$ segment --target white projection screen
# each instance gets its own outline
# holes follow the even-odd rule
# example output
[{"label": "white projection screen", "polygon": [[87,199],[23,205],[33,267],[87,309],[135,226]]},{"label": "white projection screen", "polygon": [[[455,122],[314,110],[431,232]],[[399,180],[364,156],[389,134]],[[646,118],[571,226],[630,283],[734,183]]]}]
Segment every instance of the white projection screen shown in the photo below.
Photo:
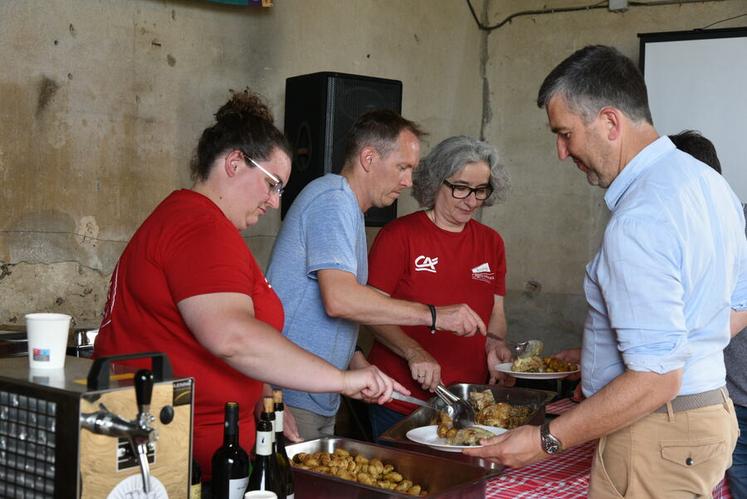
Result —
[{"label": "white projection screen", "polygon": [[640,64],[647,84],[649,101],[655,127],[660,134],[674,134],[686,129],[698,130],[714,143],[722,166],[722,173],[743,203],[747,203],[747,27],[680,32],[640,34]]}]

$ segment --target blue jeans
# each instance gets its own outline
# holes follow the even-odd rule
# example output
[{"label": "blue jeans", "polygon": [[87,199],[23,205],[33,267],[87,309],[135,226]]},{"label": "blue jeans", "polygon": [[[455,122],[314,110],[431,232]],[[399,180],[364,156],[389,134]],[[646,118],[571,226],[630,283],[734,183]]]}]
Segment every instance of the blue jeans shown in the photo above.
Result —
[{"label": "blue jeans", "polygon": [[375,443],[381,434],[382,434],[392,426],[407,417],[406,415],[399,413],[388,408],[374,403],[368,405],[372,439]]},{"label": "blue jeans", "polygon": [[733,462],[731,467],[727,471],[727,476],[731,494],[734,499],[747,499],[747,407],[735,405],[737,419],[740,430],[740,434],[732,458]]}]

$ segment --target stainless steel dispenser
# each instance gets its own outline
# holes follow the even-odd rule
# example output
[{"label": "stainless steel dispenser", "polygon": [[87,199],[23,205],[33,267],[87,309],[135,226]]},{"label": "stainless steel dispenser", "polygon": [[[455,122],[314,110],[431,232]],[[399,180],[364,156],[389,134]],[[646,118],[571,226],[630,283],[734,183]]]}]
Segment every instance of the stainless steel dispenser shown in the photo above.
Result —
[{"label": "stainless steel dispenser", "polygon": [[[67,356],[65,369],[56,370],[30,370],[26,357],[0,358],[0,497],[72,499],[94,499],[128,497],[188,498],[193,416],[193,382],[192,378],[172,379],[168,359],[160,352],[91,360]],[[149,356],[152,371],[130,369],[113,362]]]}]

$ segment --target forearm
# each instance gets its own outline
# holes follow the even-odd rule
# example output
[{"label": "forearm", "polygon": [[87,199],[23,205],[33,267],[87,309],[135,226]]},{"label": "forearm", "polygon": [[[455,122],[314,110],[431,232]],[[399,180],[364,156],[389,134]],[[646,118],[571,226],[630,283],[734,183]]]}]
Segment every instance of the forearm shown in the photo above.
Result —
[{"label": "forearm", "polygon": [[245,296],[233,294],[198,296],[186,299],[178,304],[182,316],[198,342],[211,353],[245,375],[267,383],[305,391],[322,392],[336,392],[343,389],[343,373],[332,365],[292,343],[266,323],[255,318],[251,301]]},{"label": "forearm", "polygon": [[507,361],[511,360],[511,356],[507,341],[507,324],[503,304],[503,297],[499,295],[495,295],[493,308],[487,328],[488,332],[485,345],[487,353],[495,352],[499,359],[503,361]]},{"label": "forearm", "polygon": [[380,324],[409,325],[431,325],[431,314],[427,305],[418,303],[395,299],[371,287],[358,284],[352,276],[338,271],[319,271],[318,276],[325,310],[329,316],[342,318],[366,325]]},{"label": "forearm", "polygon": [[348,369],[359,369],[364,368],[369,366],[370,364],[363,353],[362,351],[356,350],[353,355],[349,364]]},{"label": "forearm", "polygon": [[551,425],[551,432],[568,448],[598,438],[630,425],[639,419],[650,414],[677,395],[681,382],[681,369],[661,375],[648,372],[627,371],[589,398],[580,403],[578,407],[554,420]]},{"label": "forearm", "polygon": [[501,343],[505,345],[507,342],[507,326],[505,318],[502,314],[499,318],[493,317],[489,323],[488,328],[488,335],[487,344],[496,344]]},{"label": "forearm", "polygon": [[285,338],[268,325],[264,331],[255,331],[253,335],[236,334],[234,339],[235,349],[229,354],[225,354],[222,358],[227,364],[246,375],[273,385],[299,390],[314,392],[340,392],[343,388],[342,372],[321,358],[306,351]]},{"label": "forearm", "polygon": [[377,341],[386,346],[396,354],[404,359],[409,361],[416,352],[424,350],[420,344],[404,333],[401,328],[397,326],[376,325],[372,325],[368,327],[373,333]]},{"label": "forearm", "polygon": [[730,322],[731,336],[733,337],[740,333],[747,325],[747,311],[741,311],[731,310],[730,318]]}]

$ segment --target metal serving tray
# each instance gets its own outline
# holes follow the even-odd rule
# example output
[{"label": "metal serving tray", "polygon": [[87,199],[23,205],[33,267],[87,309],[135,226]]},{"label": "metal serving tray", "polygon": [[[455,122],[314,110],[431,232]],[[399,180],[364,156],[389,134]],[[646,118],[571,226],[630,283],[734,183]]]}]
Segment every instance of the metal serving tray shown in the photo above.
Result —
[{"label": "metal serving tray", "polygon": [[[301,452],[309,453],[320,452],[333,453],[335,449],[342,448],[353,454],[359,454],[369,459],[376,458],[394,466],[396,470],[408,479],[421,485],[428,493],[428,498],[471,499],[483,498],[485,493],[485,483],[488,478],[497,474],[497,472],[466,463],[461,463],[439,457],[368,443],[346,438],[329,437],[286,446],[289,459]],[[296,499],[335,498],[379,499],[384,498],[412,498],[413,496],[402,493],[364,485],[335,477],[293,467],[295,491]]]},{"label": "metal serving tray", "polygon": [[[437,409],[444,409],[444,404],[435,396],[430,401],[436,410],[424,407],[420,407],[406,418],[393,426],[380,436],[378,440],[403,448],[422,453],[439,456],[452,460],[465,462],[491,470],[501,470],[502,466],[482,458],[468,456],[461,453],[446,452],[413,442],[406,437],[407,432],[412,429],[433,424],[437,416]],[[545,405],[558,394],[550,391],[523,388],[505,387],[497,385],[484,385],[460,383],[447,386],[448,390],[464,399],[468,400],[469,393],[477,391],[491,390],[496,402],[505,402],[514,405],[527,406],[532,408],[532,412],[526,424],[540,425],[544,422],[545,414]]]}]

